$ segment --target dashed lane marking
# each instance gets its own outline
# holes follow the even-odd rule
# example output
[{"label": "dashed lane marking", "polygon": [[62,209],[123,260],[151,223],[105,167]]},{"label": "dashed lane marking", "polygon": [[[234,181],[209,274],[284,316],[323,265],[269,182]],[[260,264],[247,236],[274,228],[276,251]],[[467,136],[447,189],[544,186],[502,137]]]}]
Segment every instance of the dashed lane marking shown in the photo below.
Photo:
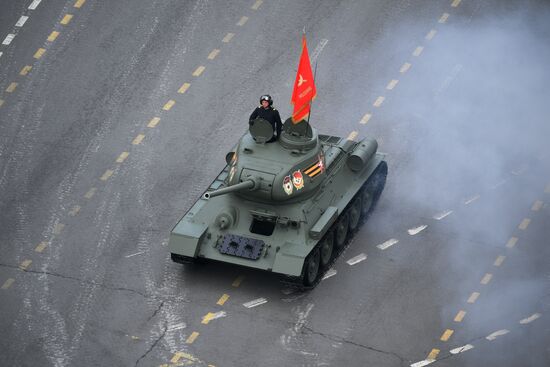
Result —
[{"label": "dashed lane marking", "polygon": [[433,216],[433,219],[440,220],[444,218],[453,213],[453,211],[451,210],[443,212],[437,214]]},{"label": "dashed lane marking", "polygon": [[331,268],[331,269],[328,270],[323,277],[322,280],[325,280],[337,274],[337,270]]},{"label": "dashed lane marking", "polygon": [[416,57],[420,56],[423,51],[424,47],[420,46],[419,46],[413,51],[412,55]]},{"label": "dashed lane marking", "polygon": [[84,4],[86,0],[77,0],[73,6],[76,8],[81,8],[83,4]]},{"label": "dashed lane marking", "polygon": [[258,10],[261,5],[262,5],[263,1],[264,0],[257,0],[251,7],[251,9],[256,10]]},{"label": "dashed lane marking", "polygon": [[160,119],[159,117],[155,117],[151,119],[147,126],[147,127],[151,128],[155,128],[160,121]]},{"label": "dashed lane marking", "polygon": [[75,216],[80,212],[81,207],[78,205],[76,205],[69,211],[69,215],[74,217]]},{"label": "dashed lane marking", "polygon": [[145,136],[144,134],[139,134],[133,139],[132,144],[135,145],[139,145],[141,143]]},{"label": "dashed lane marking", "polygon": [[204,71],[206,68],[207,67],[200,65],[202,66],[197,67],[193,73],[191,74],[196,77],[197,77],[201,75]]},{"label": "dashed lane marking", "polygon": [[450,329],[446,329],[440,338],[441,341],[448,341],[454,332],[454,330]]},{"label": "dashed lane marking", "polygon": [[452,4],[450,5],[453,7],[458,7],[461,2],[461,0],[453,0]]},{"label": "dashed lane marking", "polygon": [[360,254],[346,261],[347,264],[351,266],[363,261],[367,259],[367,255],[363,253]]},{"label": "dashed lane marking", "polygon": [[123,163],[127,158],[129,156],[129,152],[124,151],[124,152],[121,153],[116,160],[116,163]]},{"label": "dashed lane marking", "polygon": [[414,367],[423,367],[428,365],[436,361],[434,360],[436,359],[432,359],[430,360],[427,359],[425,360],[414,363],[409,366]]},{"label": "dashed lane marking", "polygon": [[385,250],[390,247],[399,242],[397,239],[393,239],[393,238],[389,240],[388,240],[383,243],[376,246],[378,248],[381,250]]},{"label": "dashed lane marking", "polygon": [[212,60],[216,58],[216,57],[220,52],[220,50],[219,49],[215,49],[210,52],[210,53],[207,57],[207,59]]},{"label": "dashed lane marking", "polygon": [[387,90],[393,90],[398,83],[400,81],[396,79],[394,79],[390,81],[386,87]]},{"label": "dashed lane marking", "polygon": [[242,16],[238,22],[235,24],[238,26],[242,26],[247,22],[249,18],[246,16]]},{"label": "dashed lane marking", "polygon": [[40,242],[35,249],[35,252],[42,253],[47,246],[47,242],[45,241],[41,242]]},{"label": "dashed lane marking", "polygon": [[408,230],[408,234],[412,236],[417,234],[421,232],[429,226],[427,225],[421,225],[421,226],[414,228]]},{"label": "dashed lane marking", "polygon": [[526,230],[529,225],[531,221],[529,218],[524,218],[520,224],[519,224],[518,228],[521,230]]},{"label": "dashed lane marking", "polygon": [[176,102],[174,100],[170,100],[166,102],[162,109],[166,111],[168,111],[174,106]]},{"label": "dashed lane marking", "polygon": [[436,35],[437,31],[434,29],[433,29],[428,32],[428,33],[425,37],[426,40],[432,40],[435,35]]},{"label": "dashed lane marking", "polygon": [[464,201],[464,205],[468,205],[473,202],[480,198],[480,195],[476,195],[472,197],[468,199],[467,199]]},{"label": "dashed lane marking", "polygon": [[386,97],[380,96],[378,97],[377,98],[373,104],[374,107],[380,107],[384,101]]},{"label": "dashed lane marking", "polygon": [[222,40],[223,43],[229,43],[234,36],[236,34],[232,33],[227,33]]},{"label": "dashed lane marking", "polygon": [[54,235],[58,235],[62,232],[65,227],[65,224],[61,223],[57,223],[54,227],[53,232]]},{"label": "dashed lane marking", "polygon": [[466,344],[466,345],[456,348],[455,348],[451,350],[450,351],[451,354],[458,354],[469,350],[474,348],[474,346],[470,344]]},{"label": "dashed lane marking", "polygon": [[536,313],[532,315],[519,321],[520,324],[527,324],[538,319],[541,315],[540,313]]},{"label": "dashed lane marking", "polygon": [[443,13],[441,17],[439,18],[438,22],[443,24],[444,23],[447,21],[450,15],[447,13]]},{"label": "dashed lane marking", "polygon": [[32,260],[28,259],[26,260],[24,260],[19,266],[20,269],[25,270],[29,267],[32,262]]},{"label": "dashed lane marking", "polygon": [[480,284],[485,285],[487,285],[489,283],[493,276],[491,273],[486,273],[483,277],[480,282]]},{"label": "dashed lane marking", "polygon": [[33,0],[31,4],[29,5],[28,9],[33,10],[35,10],[39,4],[40,4],[42,0]]},{"label": "dashed lane marking", "polygon": [[362,118],[360,121],[361,124],[367,124],[370,119],[371,119],[372,115],[371,113],[366,113]]},{"label": "dashed lane marking", "polygon": [[107,169],[103,175],[100,178],[101,181],[106,181],[113,175],[114,171],[110,169]]},{"label": "dashed lane marking", "polygon": [[358,132],[357,131],[353,131],[348,135],[347,140],[353,140],[358,136]]},{"label": "dashed lane marking", "polygon": [[9,93],[13,93],[16,89],[18,85],[18,84],[19,83],[13,82],[6,88],[6,92]]},{"label": "dashed lane marking", "polygon": [[533,211],[539,211],[542,207],[543,206],[543,202],[539,200],[536,200],[531,209]]},{"label": "dashed lane marking", "polygon": [[516,244],[518,242],[518,238],[516,237],[511,237],[506,244],[506,247],[509,248],[513,248]]},{"label": "dashed lane marking", "polygon": [[454,319],[455,322],[462,322],[466,314],[466,311],[462,310],[460,310],[457,314]]},{"label": "dashed lane marking", "polygon": [[39,48],[35,53],[33,56],[35,59],[39,59],[43,56],[46,51],[44,48]]},{"label": "dashed lane marking", "polygon": [[201,323],[203,324],[207,324],[211,321],[216,319],[221,318],[226,316],[226,312],[224,311],[218,311],[220,312],[212,313],[207,313],[202,319]]},{"label": "dashed lane marking", "polygon": [[486,337],[487,340],[492,341],[496,339],[497,337],[505,335],[509,333],[509,330],[505,329],[501,329],[492,333],[487,336]]},{"label": "dashed lane marking", "polygon": [[17,27],[23,27],[24,23],[25,24],[29,17],[27,16],[21,16],[18,20],[15,25]]},{"label": "dashed lane marking", "polygon": [[32,69],[32,66],[28,65],[27,65],[25,66],[21,69],[21,70],[19,74],[22,76],[26,76]]},{"label": "dashed lane marking", "polygon": [[60,22],[60,24],[64,25],[68,25],[72,19],[73,17],[73,15],[71,14],[66,14],[62,19]]},{"label": "dashed lane marking", "polygon": [[183,83],[181,87],[178,89],[178,93],[183,94],[188,90],[191,84],[186,82],[187,83]]},{"label": "dashed lane marking", "polygon": [[435,348],[433,349],[432,349],[427,358],[427,360],[435,360],[437,357],[440,351],[440,350]]},{"label": "dashed lane marking", "polygon": [[93,187],[92,188],[88,190],[84,196],[86,199],[91,199],[93,197],[97,190],[97,188]]},{"label": "dashed lane marking", "polygon": [[200,334],[197,332],[195,331],[190,334],[190,336],[186,339],[185,343],[187,344],[191,344],[197,339]]},{"label": "dashed lane marking", "polygon": [[55,41],[58,36],[59,36],[60,32],[56,31],[52,31],[48,37],[47,40],[48,42],[52,42]]},{"label": "dashed lane marking", "polygon": [[132,257],[145,253],[144,251],[142,251],[128,255],[125,256],[125,258],[129,258]]},{"label": "dashed lane marking", "polygon": [[256,307],[260,305],[264,304],[268,302],[267,299],[266,299],[262,297],[245,303],[243,303],[243,306],[247,308],[251,308]]},{"label": "dashed lane marking", "polygon": [[176,352],[172,358],[170,362],[174,364],[178,364],[181,358],[183,358],[189,361],[194,362],[199,360],[190,354],[183,352]]},{"label": "dashed lane marking", "polygon": [[407,62],[403,64],[400,69],[400,73],[405,73],[410,69],[412,65],[409,63]]},{"label": "dashed lane marking", "polygon": [[477,300],[480,295],[480,293],[478,292],[473,292],[470,296],[467,301],[467,303],[473,304]]},{"label": "dashed lane marking", "polygon": [[6,46],[10,44],[13,40],[15,38],[15,34],[8,34],[5,38],[2,43],[2,45],[6,45]]},{"label": "dashed lane marking", "polygon": [[219,299],[216,304],[221,306],[225,304],[225,302],[231,297],[227,294],[223,294]]},{"label": "dashed lane marking", "polygon": [[493,265],[499,267],[497,266],[501,266],[504,261],[506,257],[502,255],[499,255],[496,259],[494,263],[493,264]]},{"label": "dashed lane marking", "polygon": [[10,278],[6,280],[2,286],[1,289],[5,290],[9,288],[14,282],[15,280],[12,278]]},{"label": "dashed lane marking", "polygon": [[241,275],[239,276],[232,282],[232,286],[235,287],[239,287],[244,279],[245,279],[245,276]]}]

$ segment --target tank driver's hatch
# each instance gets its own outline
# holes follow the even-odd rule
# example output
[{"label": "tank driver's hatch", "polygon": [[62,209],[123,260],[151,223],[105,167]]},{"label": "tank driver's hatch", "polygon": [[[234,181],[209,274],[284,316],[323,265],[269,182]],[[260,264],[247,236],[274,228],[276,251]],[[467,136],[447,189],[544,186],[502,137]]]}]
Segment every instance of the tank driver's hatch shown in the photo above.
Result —
[{"label": "tank driver's hatch", "polygon": [[249,129],[250,133],[254,139],[256,143],[262,144],[267,142],[273,137],[274,133],[274,129],[272,125],[266,120],[258,117],[251,122]]}]

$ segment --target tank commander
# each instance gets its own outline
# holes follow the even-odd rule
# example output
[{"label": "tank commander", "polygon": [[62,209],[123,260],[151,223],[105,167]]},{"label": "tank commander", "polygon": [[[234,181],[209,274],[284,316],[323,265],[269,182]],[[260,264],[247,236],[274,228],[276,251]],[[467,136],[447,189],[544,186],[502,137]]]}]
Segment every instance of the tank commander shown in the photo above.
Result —
[{"label": "tank commander", "polygon": [[254,121],[257,117],[264,119],[269,122],[273,126],[273,131],[277,133],[269,140],[267,142],[272,142],[276,141],[279,137],[281,133],[282,125],[281,119],[279,113],[273,106],[273,100],[270,95],[262,95],[260,98],[260,105],[254,110],[250,116],[249,120],[249,124],[252,125]]}]

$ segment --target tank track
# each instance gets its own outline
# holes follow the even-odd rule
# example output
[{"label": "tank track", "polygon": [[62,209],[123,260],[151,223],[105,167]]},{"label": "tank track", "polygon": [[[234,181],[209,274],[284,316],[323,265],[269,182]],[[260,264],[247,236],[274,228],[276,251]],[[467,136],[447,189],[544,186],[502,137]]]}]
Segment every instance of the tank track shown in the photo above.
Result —
[{"label": "tank track", "polygon": [[[356,228],[348,233],[344,244],[338,252],[333,255],[331,260],[324,268],[320,269],[316,279],[312,285],[307,286],[303,284],[303,280],[305,271],[305,260],[304,263],[304,269],[301,276],[285,276],[279,281],[286,287],[301,292],[309,291],[317,286],[324,277],[328,270],[330,270],[343,253],[347,250],[353,240],[356,233],[369,217],[376,206],[384,187],[387,174],[387,163],[383,160],[372,173],[372,174],[359,191],[347,205],[344,212],[348,211],[351,204],[354,200],[362,194],[364,190],[369,190],[372,186],[373,194],[373,202],[368,212],[361,215],[359,223]],[[333,233],[337,222],[336,220],[327,233]],[[324,237],[322,238],[315,247],[319,249]]]}]

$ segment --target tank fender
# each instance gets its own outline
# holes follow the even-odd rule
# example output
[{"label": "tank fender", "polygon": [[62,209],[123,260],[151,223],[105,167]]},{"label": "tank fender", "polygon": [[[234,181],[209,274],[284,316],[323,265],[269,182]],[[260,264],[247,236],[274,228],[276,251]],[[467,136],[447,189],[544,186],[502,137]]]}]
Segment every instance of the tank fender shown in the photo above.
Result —
[{"label": "tank fender", "polygon": [[292,276],[299,276],[302,272],[303,264],[305,258],[308,254],[305,247],[290,242],[286,242],[281,248],[277,250],[274,261],[272,271],[276,273],[286,274]]},{"label": "tank fender", "polygon": [[207,230],[207,225],[193,223],[185,221],[181,221],[174,229],[170,235],[169,242],[169,248],[171,253],[177,254],[189,257],[195,257],[197,256],[202,242]]},{"label": "tank fender", "polygon": [[313,239],[317,240],[321,239],[331,226],[336,220],[338,216],[338,208],[333,206],[329,206],[309,231],[309,236]]},{"label": "tank fender", "polygon": [[347,164],[349,168],[353,171],[359,171],[363,169],[368,163],[372,157],[376,153],[378,146],[378,142],[374,139],[364,139],[359,142],[347,160]]}]

